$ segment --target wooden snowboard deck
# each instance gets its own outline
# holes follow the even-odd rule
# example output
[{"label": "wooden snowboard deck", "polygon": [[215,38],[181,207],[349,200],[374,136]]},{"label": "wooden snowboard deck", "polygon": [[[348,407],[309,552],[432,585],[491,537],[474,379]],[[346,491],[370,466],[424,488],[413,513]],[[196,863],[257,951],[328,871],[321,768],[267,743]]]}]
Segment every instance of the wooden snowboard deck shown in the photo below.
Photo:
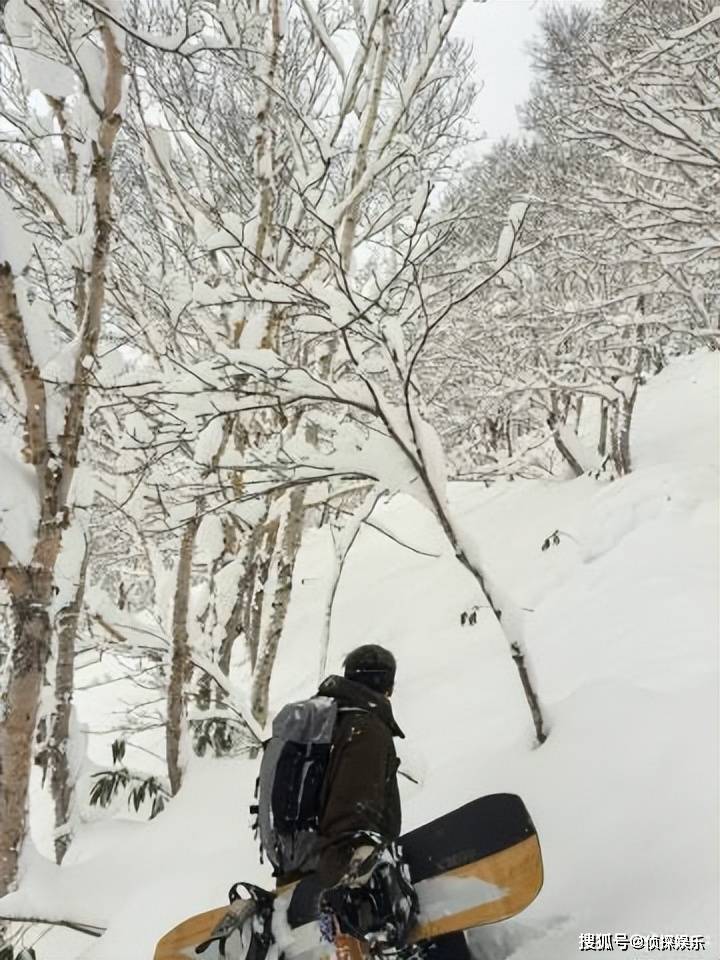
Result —
[{"label": "wooden snowboard deck", "polygon": [[185,920],[165,934],[158,943],[154,955],[154,960],[186,960],[191,957],[195,960],[203,955],[195,953],[195,947],[208,939],[213,931],[226,915],[229,907],[225,905],[193,916]]},{"label": "wooden snowboard deck", "polygon": [[541,853],[537,836],[533,835],[511,847],[475,862],[458,867],[423,883],[436,886],[447,880],[478,880],[498,888],[499,896],[455,912],[426,917],[421,909],[420,924],[411,932],[409,939],[411,943],[448,933],[460,931],[510,918],[524,909],[535,899],[543,884],[543,873]]},{"label": "wooden snowboard deck", "polygon": [[[513,916],[525,908],[535,899],[543,884],[542,858],[537,836],[533,834],[516,844],[471,863],[454,868],[417,884],[421,905],[420,921],[410,935],[410,943],[503,920]],[[216,954],[212,947],[202,954],[195,953],[196,946],[206,941],[228,912],[228,905],[189,918],[168,932],[157,944],[153,960],[214,960]],[[316,950],[287,951],[287,957],[312,957],[318,960],[335,956],[340,960],[360,960],[364,956],[363,945],[346,937],[348,942],[334,954],[331,944],[318,945]],[[453,898],[461,900],[476,897],[478,902],[453,910],[451,903]],[[309,925],[297,929],[305,932]]]}]

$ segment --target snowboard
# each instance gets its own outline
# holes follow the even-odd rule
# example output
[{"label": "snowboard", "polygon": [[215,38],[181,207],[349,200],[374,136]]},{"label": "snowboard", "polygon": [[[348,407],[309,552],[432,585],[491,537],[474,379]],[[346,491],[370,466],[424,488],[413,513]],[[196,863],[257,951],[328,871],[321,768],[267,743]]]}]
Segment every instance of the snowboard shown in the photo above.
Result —
[{"label": "snowboard", "polygon": [[[400,842],[419,901],[420,909],[418,920],[409,937],[409,944],[509,918],[520,912],[534,900],[543,885],[543,870],[539,840],[530,816],[521,799],[514,794],[493,794],[470,802],[402,836]],[[243,956],[241,931],[237,930],[225,943],[212,939],[222,923],[232,925],[232,911],[243,910],[237,902],[189,918],[168,932],[157,944],[153,960],[229,960]],[[313,921],[291,930],[273,922],[273,929],[281,956],[286,960],[355,960],[367,955],[365,944],[345,936],[338,945],[323,940],[319,924]],[[292,887],[276,892],[277,914],[282,915],[291,895]]]}]

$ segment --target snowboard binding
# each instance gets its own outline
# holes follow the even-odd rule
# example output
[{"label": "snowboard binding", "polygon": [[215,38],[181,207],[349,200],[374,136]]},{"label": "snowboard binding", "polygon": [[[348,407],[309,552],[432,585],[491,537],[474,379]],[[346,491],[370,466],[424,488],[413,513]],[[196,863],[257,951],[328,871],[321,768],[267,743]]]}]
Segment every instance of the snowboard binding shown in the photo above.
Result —
[{"label": "snowboard binding", "polygon": [[337,884],[324,892],[321,899],[321,927],[333,928],[356,939],[367,942],[372,946],[398,948],[406,943],[408,934],[418,915],[418,900],[408,870],[397,844],[380,844],[360,863],[356,864]]},{"label": "snowboard binding", "polygon": [[[238,882],[231,887],[228,895],[229,905],[225,914],[213,930],[210,937],[195,948],[195,953],[199,955],[205,952],[211,945],[216,944],[220,956],[233,960],[264,960],[272,942],[272,928],[273,894],[253,884]],[[242,896],[239,888],[244,888],[246,896]]]}]

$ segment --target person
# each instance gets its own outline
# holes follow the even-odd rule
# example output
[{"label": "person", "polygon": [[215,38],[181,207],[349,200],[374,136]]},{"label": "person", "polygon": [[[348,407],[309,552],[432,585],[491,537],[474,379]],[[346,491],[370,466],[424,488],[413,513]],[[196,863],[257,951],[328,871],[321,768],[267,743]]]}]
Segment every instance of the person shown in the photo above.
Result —
[{"label": "person", "polygon": [[[396,659],[390,651],[376,644],[365,644],[353,650],[344,660],[344,676],[332,675],[320,685],[317,695],[334,699],[339,708],[327,773],[318,832],[320,836],[319,857],[316,869],[302,877],[278,877],[278,886],[300,879],[293,892],[288,910],[288,921],[293,928],[321,915],[327,891],[342,889],[343,880],[354,873],[362,872],[363,865],[372,862],[374,852],[397,840],[401,833],[402,817],[398,777],[399,762],[394,741],[405,736],[395,719],[391,703],[397,668]],[[422,955],[435,960],[470,958],[464,936],[454,934],[425,942]],[[387,895],[397,900],[407,894],[407,890],[391,889]]]},{"label": "person", "polygon": [[343,872],[359,851],[374,843],[395,841],[401,833],[401,808],[397,777],[399,762],[394,744],[394,737],[405,738],[395,719],[390,701],[395,683],[396,662],[392,653],[379,645],[367,644],[352,651],[344,660],[344,677],[331,676],[320,685],[319,695],[333,698],[338,703],[338,721],[334,737],[319,831],[321,839],[320,871],[330,876]]},{"label": "person", "polygon": [[395,684],[396,660],[390,651],[376,644],[365,644],[352,651],[344,660],[344,676],[331,675],[320,685],[318,696],[335,699],[338,709],[318,828],[319,839],[317,868],[304,877],[288,876],[278,878],[278,887],[301,878],[289,906],[288,918],[292,926],[299,925],[318,915],[322,893],[338,884],[351,868],[363,862],[378,848],[397,839],[401,830],[401,808],[397,777],[399,763],[393,739],[405,737],[394,717],[390,700]]}]

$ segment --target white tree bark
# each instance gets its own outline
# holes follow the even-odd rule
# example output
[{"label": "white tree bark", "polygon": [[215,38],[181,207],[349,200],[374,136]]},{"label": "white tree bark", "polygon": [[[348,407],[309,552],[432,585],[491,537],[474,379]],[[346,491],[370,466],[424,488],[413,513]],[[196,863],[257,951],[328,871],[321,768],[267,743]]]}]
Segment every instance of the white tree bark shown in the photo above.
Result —
[{"label": "white tree bark", "polygon": [[90,551],[89,546],[86,542],[76,593],[71,603],[59,613],[57,628],[57,649],[54,688],[55,712],[51,719],[48,755],[50,766],[50,783],[55,815],[55,828],[54,839],[56,862],[61,863],[72,840],[72,826],[70,821],[75,789],[74,774],[70,764],[68,752],[70,744],[75,672],[76,637],[84,600]]},{"label": "white tree bark", "polygon": [[267,720],[270,680],[291,597],[293,576],[297,555],[301,544],[304,519],[305,487],[300,485],[281,495],[280,502],[276,507],[280,516],[273,521],[277,524],[277,540],[270,562],[268,574],[263,585],[263,601],[262,630],[253,675],[251,698],[253,716],[262,725]]},{"label": "white tree bark", "polygon": [[[372,53],[369,60],[372,65],[370,93],[361,120],[358,140],[355,152],[355,160],[348,190],[348,194],[353,194],[367,171],[368,163],[368,153],[377,123],[386,72],[390,55],[390,32],[392,20],[389,4],[381,14],[370,42]],[[347,272],[351,271],[353,250],[361,201],[361,197],[357,196],[346,211],[340,230],[340,250],[342,267]]]},{"label": "white tree bark", "polygon": [[175,587],[172,626],[172,647],[167,697],[166,755],[171,792],[174,796],[182,786],[183,770],[183,746],[186,735],[186,694],[192,668],[189,643],[188,618],[194,545],[201,517],[202,503],[200,499],[194,517],[188,522],[181,540]]}]

